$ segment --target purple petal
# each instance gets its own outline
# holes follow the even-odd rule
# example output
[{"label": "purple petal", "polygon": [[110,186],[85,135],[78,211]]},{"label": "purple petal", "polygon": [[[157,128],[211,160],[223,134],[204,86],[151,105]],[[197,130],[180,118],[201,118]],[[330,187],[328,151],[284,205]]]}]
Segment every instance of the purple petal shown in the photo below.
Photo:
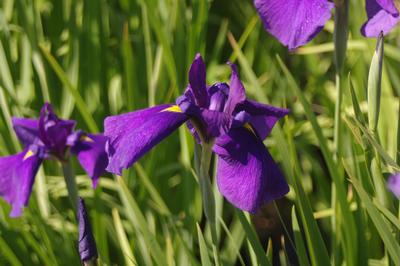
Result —
[{"label": "purple petal", "polygon": [[63,120],[58,118],[54,112],[50,104],[46,103],[41,110],[39,121],[39,130],[40,138],[49,150],[56,156],[62,159],[64,155],[66,147],[67,139],[72,132],[75,126],[76,122],[72,120]]},{"label": "purple petal", "polygon": [[214,138],[224,134],[230,129],[231,123],[231,116],[223,112],[214,111],[212,110],[205,109],[201,111],[201,120],[203,124],[204,122],[207,137],[212,137]]},{"label": "purple petal", "polygon": [[27,147],[32,144],[36,142],[39,136],[38,124],[38,120],[36,119],[31,119],[19,118],[13,117],[12,120],[13,127],[16,134],[18,138],[24,146],[25,147]]},{"label": "purple petal", "polygon": [[[399,13],[399,11],[397,9],[394,1],[399,1],[397,0],[376,0],[377,3],[385,10],[390,13],[394,15],[398,15]],[[367,2],[369,1],[371,0],[367,0]]]},{"label": "purple petal", "polygon": [[387,185],[388,187],[397,198],[400,198],[400,173],[396,173],[396,174],[390,176],[388,180]]},{"label": "purple petal", "polygon": [[229,93],[229,95],[226,103],[225,106],[224,112],[228,114],[232,114],[237,104],[244,102],[246,100],[246,96],[244,87],[238,75],[237,69],[235,65],[230,63],[227,63],[230,65],[232,73],[231,74]]},{"label": "purple petal", "polygon": [[82,135],[79,141],[71,148],[71,152],[77,155],[77,157],[81,165],[85,170],[92,180],[93,187],[95,188],[97,185],[99,176],[104,173],[106,168],[108,164],[108,157],[105,149],[108,138],[100,134],[88,134],[86,135]]},{"label": "purple petal", "polygon": [[303,45],[310,41],[317,34],[321,31],[327,20],[329,20],[331,16],[331,9],[334,8],[334,4],[326,0],[255,0],[254,3],[257,10],[263,22],[265,29],[291,50]]},{"label": "purple petal", "polygon": [[27,206],[36,174],[41,163],[41,159],[32,153],[28,149],[17,154],[0,158],[0,194],[8,203],[12,205],[12,209],[10,213],[10,217],[16,217],[21,215],[23,207]]},{"label": "purple petal", "polygon": [[177,106],[165,104],[121,115],[107,117],[104,122],[105,128],[105,134],[109,139],[109,145],[108,149],[109,163],[107,170],[113,173],[121,174],[123,168],[128,168],[159,142],[169,135],[188,119],[186,115],[180,112],[166,110],[169,108],[178,108]]},{"label": "purple petal", "polygon": [[78,215],[79,237],[79,252],[81,261],[83,262],[91,260],[94,260],[98,258],[98,254],[96,244],[93,236],[91,227],[84,200],[81,198],[79,198],[78,205]]},{"label": "purple petal", "polygon": [[400,21],[400,17],[398,12],[395,16],[384,9],[374,0],[367,0],[366,5],[367,13],[368,17],[368,21],[362,26],[361,31],[362,34],[367,37],[378,37],[381,32],[385,35],[389,33]]},{"label": "purple petal", "polygon": [[289,192],[289,188],[279,168],[261,141],[252,133],[244,127],[233,129],[227,134],[217,139],[216,145],[214,147],[214,151],[218,156],[217,181],[220,192],[228,201],[238,208],[252,213],[256,212],[262,203],[280,198]]},{"label": "purple petal", "polygon": [[189,80],[190,88],[192,92],[195,99],[197,105],[204,108],[208,106],[208,97],[206,83],[206,69],[205,64],[200,54],[197,54],[193,62],[189,71]]},{"label": "purple petal", "polygon": [[227,100],[229,93],[229,86],[225,83],[216,83],[209,88],[210,101],[208,109],[211,110],[222,112],[224,109],[225,103]]},{"label": "purple petal", "polygon": [[237,111],[244,111],[250,115],[251,117],[249,121],[253,128],[254,128],[261,139],[264,140],[270,133],[277,121],[289,113],[289,110],[276,107],[259,103],[251,100],[246,100],[242,105],[238,106]]}]

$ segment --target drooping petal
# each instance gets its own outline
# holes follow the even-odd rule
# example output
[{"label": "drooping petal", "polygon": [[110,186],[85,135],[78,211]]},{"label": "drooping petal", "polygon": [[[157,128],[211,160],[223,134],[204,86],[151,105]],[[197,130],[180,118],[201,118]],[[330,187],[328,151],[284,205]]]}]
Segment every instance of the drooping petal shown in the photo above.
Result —
[{"label": "drooping petal", "polygon": [[253,128],[254,128],[261,139],[264,140],[270,133],[277,121],[289,113],[289,110],[259,103],[255,101],[250,100],[246,100],[242,105],[238,106],[236,111],[241,112],[239,111],[244,111],[250,115],[250,119],[249,121]]},{"label": "drooping petal", "polygon": [[36,174],[41,163],[41,159],[28,149],[17,154],[0,158],[0,196],[4,198],[8,203],[12,205],[12,209],[10,213],[10,217],[16,217],[21,215],[23,207],[27,206]]},{"label": "drooping petal", "polygon": [[154,146],[169,135],[189,118],[181,112],[179,107],[175,105],[171,105],[165,104],[121,115],[107,117],[104,122],[105,128],[105,134],[109,139],[108,155],[109,159],[109,163],[107,170],[113,173],[121,174],[123,169],[130,167],[136,161],[140,158]]},{"label": "drooping petal", "polygon": [[108,164],[108,157],[105,149],[108,138],[100,134],[84,134],[86,135],[81,135],[80,140],[71,148],[71,152],[76,155],[81,165],[87,173],[92,180],[93,187],[95,188],[97,185],[99,176],[104,173],[106,168]]},{"label": "drooping petal", "polygon": [[92,232],[91,226],[87,212],[84,200],[81,198],[79,198],[78,205],[78,216],[79,238],[79,243],[78,241],[80,258],[82,262],[93,260],[95,260],[98,258],[98,254],[96,244]]},{"label": "drooping petal", "polygon": [[24,146],[25,147],[27,147],[32,144],[36,142],[39,137],[38,123],[38,119],[33,119],[19,118],[13,117],[12,120],[13,127],[16,134],[18,138]]},{"label": "drooping petal", "polygon": [[189,81],[191,92],[192,92],[195,99],[196,103],[199,107],[206,108],[208,105],[208,97],[206,83],[206,69],[205,64],[200,54],[197,54],[193,62],[189,71]]},{"label": "drooping petal", "polygon": [[400,198],[400,173],[396,173],[396,174],[391,175],[388,180],[387,185],[390,191],[398,198]]},{"label": "drooping petal", "polygon": [[335,5],[327,0],[255,0],[254,3],[257,10],[263,22],[265,29],[291,50],[303,45],[310,41],[317,34],[321,31],[327,20],[329,20],[331,16],[331,10]]},{"label": "drooping petal", "polygon": [[72,132],[75,126],[76,122],[72,120],[65,120],[59,119],[53,110],[50,104],[46,103],[42,108],[40,113],[39,124],[39,130],[40,138],[49,150],[56,156],[60,158],[63,158],[65,151],[67,139]]},{"label": "drooping petal", "polygon": [[289,188],[278,166],[274,161],[260,139],[255,136],[250,130],[243,127],[230,130],[229,133],[217,139],[216,145],[214,147],[214,152],[218,155],[217,182],[221,194],[231,203],[238,208],[252,213],[256,212],[262,203],[283,197],[289,190]]},{"label": "drooping petal", "polygon": [[246,100],[246,95],[244,87],[238,75],[237,69],[235,65],[230,63],[227,63],[230,65],[232,73],[231,74],[230,84],[229,91],[228,99],[227,99],[224,110],[227,114],[232,114],[236,106]]},{"label": "drooping petal", "polygon": [[383,8],[378,4],[376,0],[367,0],[366,5],[368,20],[361,28],[361,32],[364,36],[377,38],[382,31],[384,35],[389,33],[400,21],[400,15],[397,13],[396,15],[392,14]]}]

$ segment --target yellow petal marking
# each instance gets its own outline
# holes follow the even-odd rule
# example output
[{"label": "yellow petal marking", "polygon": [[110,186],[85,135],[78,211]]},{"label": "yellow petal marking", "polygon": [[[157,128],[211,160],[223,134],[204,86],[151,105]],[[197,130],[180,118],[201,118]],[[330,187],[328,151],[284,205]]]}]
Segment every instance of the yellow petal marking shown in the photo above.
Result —
[{"label": "yellow petal marking", "polygon": [[93,142],[95,141],[86,135],[82,135],[84,136],[81,136],[80,140],[83,141],[89,142]]},{"label": "yellow petal marking", "polygon": [[257,136],[254,130],[250,124],[248,123],[247,123],[243,125],[244,127],[245,128],[250,131],[250,132],[256,136]]},{"label": "yellow petal marking", "polygon": [[179,106],[178,105],[174,105],[172,106],[164,109],[160,112],[164,112],[166,111],[173,112],[182,113],[182,112]]},{"label": "yellow petal marking", "polygon": [[33,156],[35,154],[30,150],[28,150],[25,155],[23,159],[23,161],[24,161],[29,158]]}]

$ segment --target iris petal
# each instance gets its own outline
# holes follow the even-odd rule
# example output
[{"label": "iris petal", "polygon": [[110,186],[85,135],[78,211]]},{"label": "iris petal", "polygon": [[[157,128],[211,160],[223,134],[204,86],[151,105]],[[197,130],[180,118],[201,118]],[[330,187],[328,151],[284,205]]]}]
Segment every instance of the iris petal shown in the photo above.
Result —
[{"label": "iris petal", "polygon": [[79,252],[82,263],[83,262],[91,260],[94,260],[98,258],[98,254],[96,244],[93,236],[91,227],[84,200],[81,198],[79,198],[78,205],[78,214],[79,236]]},{"label": "iris petal", "polygon": [[208,106],[208,96],[206,84],[206,69],[205,64],[200,54],[197,54],[193,62],[189,71],[189,82],[191,91],[195,99],[197,105],[204,108]]},{"label": "iris petal", "polygon": [[39,120],[35,119],[17,118],[13,117],[12,120],[13,127],[15,132],[18,138],[24,146],[25,147],[27,147],[32,144],[36,142],[39,136],[38,125],[38,121]]},{"label": "iris petal", "polygon": [[394,15],[389,12],[381,7],[376,0],[366,0],[366,6],[368,18],[368,21],[362,26],[361,31],[362,34],[367,37],[378,37],[381,32],[385,35],[389,33],[400,21],[400,17],[398,13]]},{"label": "iris petal", "polygon": [[105,134],[109,139],[109,145],[108,150],[109,162],[107,170],[113,173],[122,174],[122,169],[126,169],[139,159],[153,147],[179,127],[183,123],[189,118],[183,113],[167,111],[172,105],[166,105],[161,105],[121,115],[107,117],[104,122],[105,128]]},{"label": "iris petal", "polygon": [[265,29],[291,50],[303,45],[310,41],[317,34],[321,31],[326,22],[331,16],[331,10],[334,6],[334,4],[326,0],[255,0],[254,3],[257,10],[263,22]]},{"label": "iris petal", "polygon": [[252,213],[256,212],[262,203],[283,197],[289,190],[289,188],[279,168],[259,138],[243,127],[232,129],[229,133],[217,139],[216,145],[214,147],[214,151],[218,156],[217,181],[220,192],[228,201],[238,208]]},{"label": "iris petal", "polygon": [[16,217],[21,215],[23,207],[27,205],[30,197],[35,176],[41,163],[41,159],[27,150],[26,150],[17,154],[0,158],[0,194],[8,203],[12,205],[12,209],[10,215],[12,217]]},{"label": "iris petal", "polygon": [[91,177],[94,189],[97,185],[98,179],[104,172],[108,164],[108,157],[105,149],[108,138],[100,134],[89,134],[83,136],[80,141],[76,142],[76,144],[71,148],[71,152],[77,155],[78,160],[89,176]]},{"label": "iris petal", "polygon": [[251,116],[249,122],[256,131],[260,138],[264,140],[270,133],[277,121],[289,113],[289,110],[259,103],[251,100],[246,100],[243,104],[237,107],[237,112],[244,111]]},{"label": "iris petal", "polygon": [[246,95],[244,87],[239,77],[236,66],[233,64],[229,63],[232,72],[231,75],[229,93],[227,101],[225,105],[224,112],[228,114],[232,114],[236,106],[240,103],[244,102],[246,98]]}]

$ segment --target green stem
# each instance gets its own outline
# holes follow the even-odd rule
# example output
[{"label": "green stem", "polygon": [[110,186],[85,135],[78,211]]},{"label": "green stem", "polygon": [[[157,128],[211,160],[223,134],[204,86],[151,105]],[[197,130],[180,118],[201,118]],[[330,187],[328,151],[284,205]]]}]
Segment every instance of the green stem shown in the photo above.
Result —
[{"label": "green stem", "polygon": [[218,243],[216,225],[216,219],[215,200],[209,176],[209,172],[212,154],[212,149],[213,143],[202,142],[202,147],[200,163],[200,170],[199,181],[200,187],[202,194],[204,213],[208,221],[210,227],[213,246],[213,250],[215,265],[219,265]]},{"label": "green stem", "polygon": [[76,180],[74,170],[71,163],[69,159],[67,161],[63,162],[62,163],[62,169],[67,188],[69,198],[75,212],[77,209],[78,198],[78,194]]},{"label": "green stem", "polygon": [[97,260],[98,259],[92,259],[94,260],[84,261],[83,264],[85,266],[96,266],[98,265]]}]

